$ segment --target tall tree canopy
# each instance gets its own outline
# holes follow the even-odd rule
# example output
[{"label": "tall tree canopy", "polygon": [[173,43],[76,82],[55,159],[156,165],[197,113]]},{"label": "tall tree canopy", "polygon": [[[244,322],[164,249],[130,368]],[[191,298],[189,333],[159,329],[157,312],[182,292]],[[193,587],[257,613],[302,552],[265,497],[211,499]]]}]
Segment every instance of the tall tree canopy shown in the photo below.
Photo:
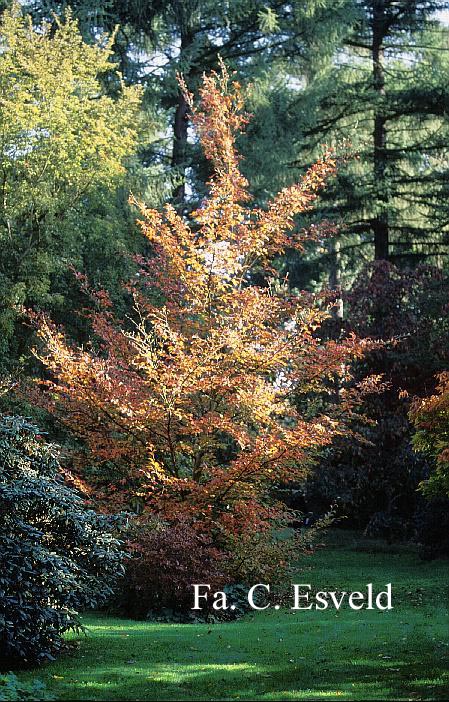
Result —
[{"label": "tall tree canopy", "polygon": [[[133,83],[140,82],[146,86],[146,104],[151,113],[160,118],[160,139],[148,144],[141,154],[145,164],[162,163],[171,180],[174,201],[181,206],[192,189],[200,188],[208,174],[198,171],[198,162],[207,169],[199,149],[188,143],[187,103],[176,82],[176,72],[182,72],[190,89],[198,87],[203,72],[217,67],[219,54],[229,67],[238,69],[241,80],[259,77],[257,89],[260,101],[271,89],[270,82],[277,73],[288,80],[284,66],[294,62],[302,65],[302,71],[307,71],[319,45],[326,54],[331,54],[340,36],[344,17],[352,11],[350,0],[311,0],[307,2],[278,0],[268,4],[259,0],[230,0],[225,3],[215,3],[208,0],[171,0],[164,2],[153,0],[143,3],[138,0],[97,2],[93,4],[87,0],[74,0],[69,4],[79,19],[84,36],[93,39],[101,28],[110,31],[119,23],[114,49],[126,79]],[[67,1],[43,2],[36,0],[28,5],[36,18],[50,17],[50,10],[63,11]],[[267,73],[271,76],[267,81],[262,78]],[[270,195],[277,190],[273,185]]]},{"label": "tall tree canopy", "polygon": [[[110,258],[102,257],[98,236],[101,229],[101,248],[122,256],[130,246],[126,244],[128,226],[124,207],[119,204],[119,188],[123,187],[125,174],[124,161],[136,149],[136,124],[140,99],[140,87],[125,87],[110,61],[112,40],[102,40],[95,45],[88,45],[82,39],[76,22],[69,13],[52,28],[48,23],[34,29],[30,20],[23,17],[19,6],[15,5],[3,17],[1,28],[2,48],[0,55],[0,190],[0,305],[1,353],[20,352],[20,333],[15,337],[17,313],[22,305],[36,305],[46,309],[65,310],[65,274],[71,264],[93,273],[100,268],[104,284],[111,267]],[[105,94],[104,81],[114,81],[116,97]]]},{"label": "tall tree canopy", "polygon": [[[188,108],[175,80],[176,71],[182,71],[191,90],[195,88],[203,70],[216,66],[218,53],[253,85],[248,104],[255,115],[250,128],[251,139],[240,147],[247,158],[243,170],[253,183],[256,197],[263,202],[295,178],[315,159],[322,143],[349,141],[360,157],[340,171],[336,186],[328,192],[329,200],[324,206],[334,218],[343,220],[347,237],[343,244],[350,278],[361,256],[410,262],[447,253],[447,164],[445,155],[448,138],[445,116],[447,105],[448,32],[438,16],[449,4],[446,0],[313,0],[287,3],[232,0],[224,5],[202,0],[159,2],[101,2],[93,4],[87,0],[71,2],[86,37],[94,38],[100,30],[121,24],[113,47],[128,82],[146,84],[146,103],[153,117],[159,120],[159,137],[150,139],[141,151],[142,162],[160,177],[165,172],[175,202],[182,205],[191,192],[202,197],[201,184],[209,174],[196,145],[189,142],[186,115]],[[67,3],[35,1],[29,4],[36,17],[49,16],[50,10],[61,11]],[[328,251],[322,262],[328,273],[336,254]],[[168,184],[159,186],[165,198]],[[316,265],[312,276],[320,277]],[[331,282],[340,278],[331,272]]]},{"label": "tall tree canopy", "polygon": [[322,141],[349,140],[359,157],[341,170],[334,189],[328,193],[330,215],[342,219],[347,237],[346,242],[348,257],[356,251],[358,257],[394,260],[399,263],[410,263],[431,257],[437,262],[440,253],[447,254],[448,233],[447,185],[449,133],[446,116],[449,103],[447,76],[449,65],[449,29],[441,23],[438,14],[449,5],[446,1],[355,0],[353,4],[356,20],[347,24],[345,38],[337,55],[317,72],[290,104],[289,109],[295,111],[301,132],[296,142],[299,164],[311,159]]}]

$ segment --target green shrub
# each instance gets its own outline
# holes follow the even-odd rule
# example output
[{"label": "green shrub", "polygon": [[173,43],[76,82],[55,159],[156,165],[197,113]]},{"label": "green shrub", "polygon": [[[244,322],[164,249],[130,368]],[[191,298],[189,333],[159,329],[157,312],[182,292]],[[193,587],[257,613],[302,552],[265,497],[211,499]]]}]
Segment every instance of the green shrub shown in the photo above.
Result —
[{"label": "green shrub", "polygon": [[118,518],[99,515],[85,507],[83,500],[73,489],[64,484],[60,471],[57,447],[44,441],[36,427],[21,417],[2,417],[0,421],[0,658],[16,658],[33,663],[52,658],[61,649],[63,632],[80,627],[77,611],[102,604],[112,593],[112,588],[123,571],[121,545],[114,535],[114,526]]},{"label": "green shrub", "polygon": [[12,673],[0,675],[0,702],[13,702],[26,700],[31,701],[48,701],[53,700],[56,698],[48,692],[44,683],[36,679],[29,683],[23,683]]}]

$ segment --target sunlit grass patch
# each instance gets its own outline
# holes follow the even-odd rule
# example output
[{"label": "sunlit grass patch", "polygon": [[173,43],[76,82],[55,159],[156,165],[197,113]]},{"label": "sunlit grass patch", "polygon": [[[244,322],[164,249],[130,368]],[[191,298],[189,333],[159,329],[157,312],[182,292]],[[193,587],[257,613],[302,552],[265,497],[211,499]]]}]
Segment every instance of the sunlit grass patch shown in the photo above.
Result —
[{"label": "sunlit grass patch", "polygon": [[251,614],[236,622],[217,624],[180,624],[141,622],[96,614],[84,617],[89,635],[80,637],[78,650],[72,655],[23,676],[40,677],[60,700],[308,700],[445,700],[449,698],[449,622],[447,606],[447,562],[439,561],[423,564],[411,549],[397,549],[393,555],[385,549],[358,551],[356,540],[349,535],[301,564],[297,582],[310,582],[321,587],[357,588],[371,581],[380,585],[391,582],[396,596],[395,608],[389,612],[340,610],[293,612],[288,609]]}]

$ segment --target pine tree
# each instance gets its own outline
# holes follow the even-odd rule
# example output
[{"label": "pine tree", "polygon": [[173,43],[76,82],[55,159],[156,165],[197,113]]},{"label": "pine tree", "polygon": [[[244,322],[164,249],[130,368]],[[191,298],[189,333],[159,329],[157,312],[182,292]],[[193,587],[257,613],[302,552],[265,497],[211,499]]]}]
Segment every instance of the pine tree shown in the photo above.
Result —
[{"label": "pine tree", "polygon": [[346,37],[339,53],[298,93],[294,107],[298,121],[302,126],[302,134],[296,146],[300,156],[296,164],[307,162],[307,153],[311,159],[319,143],[349,140],[360,157],[341,170],[335,188],[328,194],[333,203],[328,207],[330,216],[341,219],[346,237],[343,247],[346,265],[354,262],[354,252],[360,258],[388,259],[400,263],[413,263],[424,258],[439,263],[439,254],[447,255],[447,149],[449,137],[445,116],[449,99],[446,76],[449,63],[449,32],[434,13],[449,6],[445,1],[408,2],[393,0],[365,0],[353,3],[359,17],[347,27]]}]

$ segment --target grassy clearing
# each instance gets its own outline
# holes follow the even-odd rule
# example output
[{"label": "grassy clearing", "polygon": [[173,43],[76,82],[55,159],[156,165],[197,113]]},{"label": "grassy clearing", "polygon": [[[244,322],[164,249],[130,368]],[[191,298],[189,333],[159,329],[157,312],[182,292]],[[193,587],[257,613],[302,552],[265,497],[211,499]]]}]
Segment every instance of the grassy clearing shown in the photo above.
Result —
[{"label": "grassy clearing", "polygon": [[221,700],[244,699],[271,700],[443,700],[449,698],[449,632],[447,576],[448,561],[421,562],[412,549],[391,548],[376,542],[361,544],[353,534],[331,536],[330,545],[302,563],[295,582],[310,582],[319,588],[362,589],[369,581],[378,587],[392,581],[394,610],[385,612],[341,610],[291,612],[287,609],[251,614],[235,623],[184,625],[139,622],[100,615],[90,615],[83,618],[90,631],[75,654],[39,670],[19,674],[22,679],[39,677],[60,700]]}]

